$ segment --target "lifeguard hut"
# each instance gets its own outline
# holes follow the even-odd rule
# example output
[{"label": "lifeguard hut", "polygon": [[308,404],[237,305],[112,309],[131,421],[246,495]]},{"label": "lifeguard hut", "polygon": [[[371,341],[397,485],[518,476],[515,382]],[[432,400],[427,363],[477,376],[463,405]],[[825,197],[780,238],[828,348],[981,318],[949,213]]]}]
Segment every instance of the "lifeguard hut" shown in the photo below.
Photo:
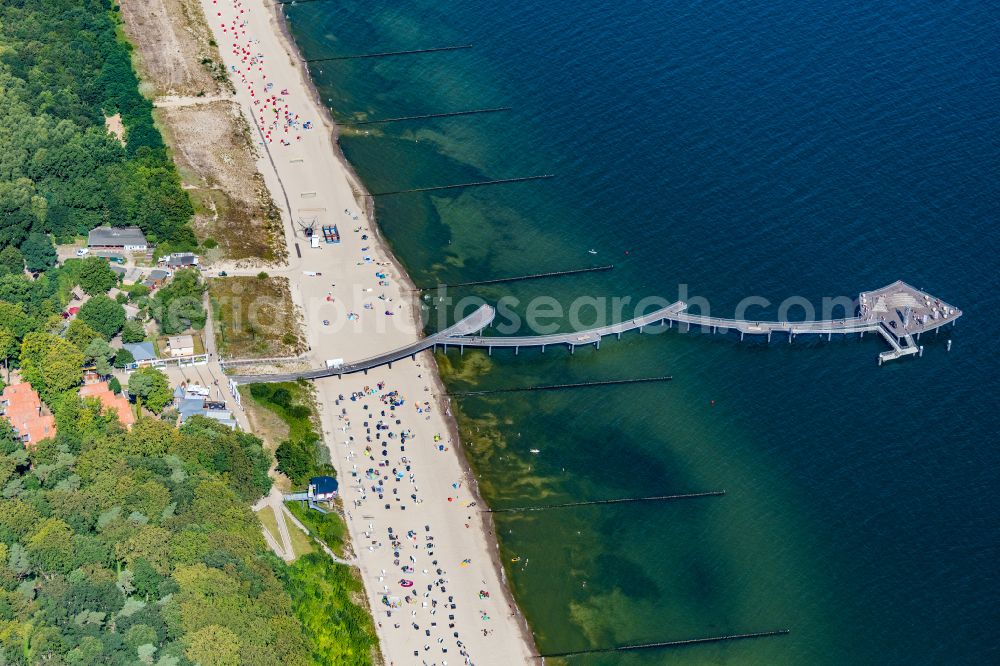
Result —
[{"label": "lifeguard hut", "polygon": [[330,501],[337,497],[339,484],[335,478],[328,476],[318,476],[310,478],[306,491],[302,492],[290,493],[284,495],[285,501],[301,501],[307,503],[310,509],[314,509],[322,513],[328,513],[328,511],[319,506],[316,502],[325,502]]}]

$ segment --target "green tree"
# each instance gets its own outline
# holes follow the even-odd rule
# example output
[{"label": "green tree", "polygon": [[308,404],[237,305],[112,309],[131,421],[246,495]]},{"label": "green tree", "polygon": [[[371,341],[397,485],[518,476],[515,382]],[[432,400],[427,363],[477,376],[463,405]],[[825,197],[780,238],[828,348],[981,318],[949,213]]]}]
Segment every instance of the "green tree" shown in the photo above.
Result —
[{"label": "green tree", "polygon": [[158,369],[152,368],[140,368],[132,373],[128,381],[129,392],[142,400],[144,405],[155,413],[161,412],[165,406],[171,402],[173,398],[166,375]]},{"label": "green tree", "polygon": [[122,391],[122,387],[117,377],[112,377],[109,381],[109,388],[115,395],[119,395]]},{"label": "green tree", "polygon": [[101,294],[105,294],[118,283],[118,278],[104,259],[97,257],[87,257],[80,262],[78,277],[80,287],[89,295],[94,296]]},{"label": "green tree", "polygon": [[144,342],[146,335],[145,330],[141,322],[130,320],[126,321],[122,330],[122,341],[125,343],[135,343]]},{"label": "green tree", "polygon": [[21,349],[21,374],[39,393],[46,402],[51,404],[53,400],[65,392],[76,388],[81,381],[84,356],[73,344],[57,336],[41,332],[33,332],[25,336]]},{"label": "green tree", "polygon": [[37,321],[32,316],[28,315],[23,304],[19,303],[5,302],[0,298],[0,326],[4,327],[12,332],[18,342],[29,332],[38,328]]},{"label": "green tree", "polygon": [[185,654],[191,661],[202,666],[237,666],[240,662],[240,642],[236,634],[231,630],[225,627],[213,624],[202,628],[188,636]]},{"label": "green tree", "polygon": [[204,327],[207,316],[203,304],[203,295],[206,288],[195,269],[183,269],[176,272],[169,284],[160,289],[154,300],[152,313],[164,334],[175,334],[191,328],[200,329]]},{"label": "green tree", "polygon": [[126,316],[123,306],[102,293],[93,297],[84,304],[80,309],[77,317],[108,340],[115,336],[124,326]]},{"label": "green tree", "polygon": [[29,539],[26,547],[31,561],[45,571],[69,571],[73,562],[73,546],[72,539],[73,531],[67,523],[59,519],[49,518],[42,521],[33,535]]},{"label": "green tree", "polygon": [[122,369],[135,362],[134,355],[127,349],[118,349],[115,354],[114,359],[114,367]]},{"label": "green tree", "polygon": [[314,470],[316,457],[314,451],[315,445],[309,445],[302,441],[285,440],[276,448],[275,455],[277,462],[277,469],[287,476],[297,485],[302,483]]},{"label": "green tree", "polygon": [[86,350],[89,344],[96,339],[104,339],[101,334],[96,331],[90,326],[82,320],[78,318],[74,318],[68,326],[64,337],[81,351]]},{"label": "green tree", "polygon": [[6,328],[0,327],[0,357],[2,357],[3,366],[7,373],[7,377],[9,381],[9,360],[15,355],[16,351],[17,340],[13,332]]},{"label": "green tree", "polygon": [[42,271],[47,270],[55,266],[57,258],[56,250],[49,236],[38,232],[29,234],[20,248],[29,271]]},{"label": "green tree", "polygon": [[24,270],[24,257],[21,252],[14,245],[10,245],[0,250],[0,275],[13,274],[21,274]]},{"label": "green tree", "polygon": [[88,362],[95,362],[99,359],[107,360],[116,355],[116,352],[104,338],[94,338],[87,346],[84,350],[85,360]]}]

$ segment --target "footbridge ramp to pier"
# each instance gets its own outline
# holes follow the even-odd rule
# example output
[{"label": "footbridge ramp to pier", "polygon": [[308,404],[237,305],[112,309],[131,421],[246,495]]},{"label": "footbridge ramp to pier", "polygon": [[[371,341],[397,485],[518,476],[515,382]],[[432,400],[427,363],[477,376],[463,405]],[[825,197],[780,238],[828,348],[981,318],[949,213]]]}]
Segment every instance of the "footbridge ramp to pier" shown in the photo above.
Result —
[{"label": "footbridge ramp to pier", "polygon": [[327,367],[300,372],[259,375],[237,375],[230,378],[238,384],[264,383],[294,381],[301,378],[308,379],[316,379],[360,372],[383,365],[390,365],[394,362],[412,356],[426,349],[431,348],[448,338],[480,332],[492,323],[496,314],[494,308],[484,304],[471,314],[453,325],[436,333],[420,339],[408,345],[371,357],[333,367]]}]

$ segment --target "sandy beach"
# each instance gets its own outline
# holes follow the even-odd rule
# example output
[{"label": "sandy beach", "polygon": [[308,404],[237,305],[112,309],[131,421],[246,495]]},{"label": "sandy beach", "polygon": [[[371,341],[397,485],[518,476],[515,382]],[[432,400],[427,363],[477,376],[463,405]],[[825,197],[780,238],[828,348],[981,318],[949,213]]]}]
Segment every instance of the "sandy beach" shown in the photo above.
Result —
[{"label": "sandy beach", "polygon": [[[338,473],[349,529],[387,664],[513,664],[533,662],[534,644],[502,578],[493,531],[460,448],[455,425],[440,397],[443,392],[432,355],[424,355],[361,375],[317,381],[317,393],[325,440]],[[336,129],[319,100],[284,29],[280,9],[259,0],[201,0],[242,111],[254,132],[260,155],[257,165],[282,212],[289,262],[274,272],[290,277],[293,300],[302,309],[312,366],[321,366],[328,359],[355,360],[407,344],[421,334],[407,276],[380,239],[370,211],[363,208],[362,188],[335,143]],[[313,248],[303,230],[336,225],[341,242]]]}]

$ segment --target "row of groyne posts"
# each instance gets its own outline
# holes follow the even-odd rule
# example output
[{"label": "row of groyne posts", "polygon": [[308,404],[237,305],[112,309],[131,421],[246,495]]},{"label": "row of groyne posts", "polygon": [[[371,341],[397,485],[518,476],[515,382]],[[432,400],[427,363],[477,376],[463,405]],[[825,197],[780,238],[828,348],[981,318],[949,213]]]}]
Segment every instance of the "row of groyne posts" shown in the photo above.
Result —
[{"label": "row of groyne posts", "polygon": [[[670,325],[674,322],[700,325],[713,331],[737,328],[741,341],[746,333],[765,334],[769,342],[774,331],[788,332],[790,343],[796,334],[795,326],[753,325],[749,322],[682,316],[685,305],[681,304],[675,312],[667,308],[671,316],[665,316],[658,321],[633,321],[627,324],[597,329],[583,335],[556,337],[556,344],[567,344],[572,352],[578,344],[594,344],[599,348],[601,336],[616,333],[619,339],[624,331],[637,329],[641,332],[644,326],[656,323]],[[791,632],[786,628],[772,630],[636,643],[616,646],[539,654],[537,658],[564,658],[593,654],[690,647],[698,645],[782,636]],[[558,503],[546,505],[484,509],[493,514],[510,514],[629,504],[717,498],[725,495],[725,490],[718,490]],[[874,321],[855,319],[822,329],[804,327],[798,332],[831,334],[878,330],[894,349],[880,356],[879,363],[885,358],[896,358],[907,353],[911,338],[909,334],[894,336],[883,321],[875,326]],[[362,118],[341,122],[341,126],[359,128],[372,125],[410,122],[449,118],[479,116],[510,111],[509,105],[380,118]],[[553,178],[553,174],[533,175],[399,189],[370,193],[372,198],[431,192],[547,180]],[[307,64],[343,62],[460,51],[472,48],[470,43],[403,50],[329,56],[305,59]],[[550,391],[636,383],[670,381],[671,376],[650,377],[486,390],[449,394],[454,397],[473,396],[520,391]],[[444,285],[438,287],[464,287],[505,283],[523,280],[560,277],[612,270],[613,265],[602,265]],[[328,0],[278,0],[281,5],[304,4]],[[463,350],[470,338],[450,340]],[[480,337],[476,346],[486,347],[492,352],[492,344]],[[521,345],[507,340],[502,346],[513,346],[517,354]],[[545,347],[545,342],[526,340],[524,344]]]}]

